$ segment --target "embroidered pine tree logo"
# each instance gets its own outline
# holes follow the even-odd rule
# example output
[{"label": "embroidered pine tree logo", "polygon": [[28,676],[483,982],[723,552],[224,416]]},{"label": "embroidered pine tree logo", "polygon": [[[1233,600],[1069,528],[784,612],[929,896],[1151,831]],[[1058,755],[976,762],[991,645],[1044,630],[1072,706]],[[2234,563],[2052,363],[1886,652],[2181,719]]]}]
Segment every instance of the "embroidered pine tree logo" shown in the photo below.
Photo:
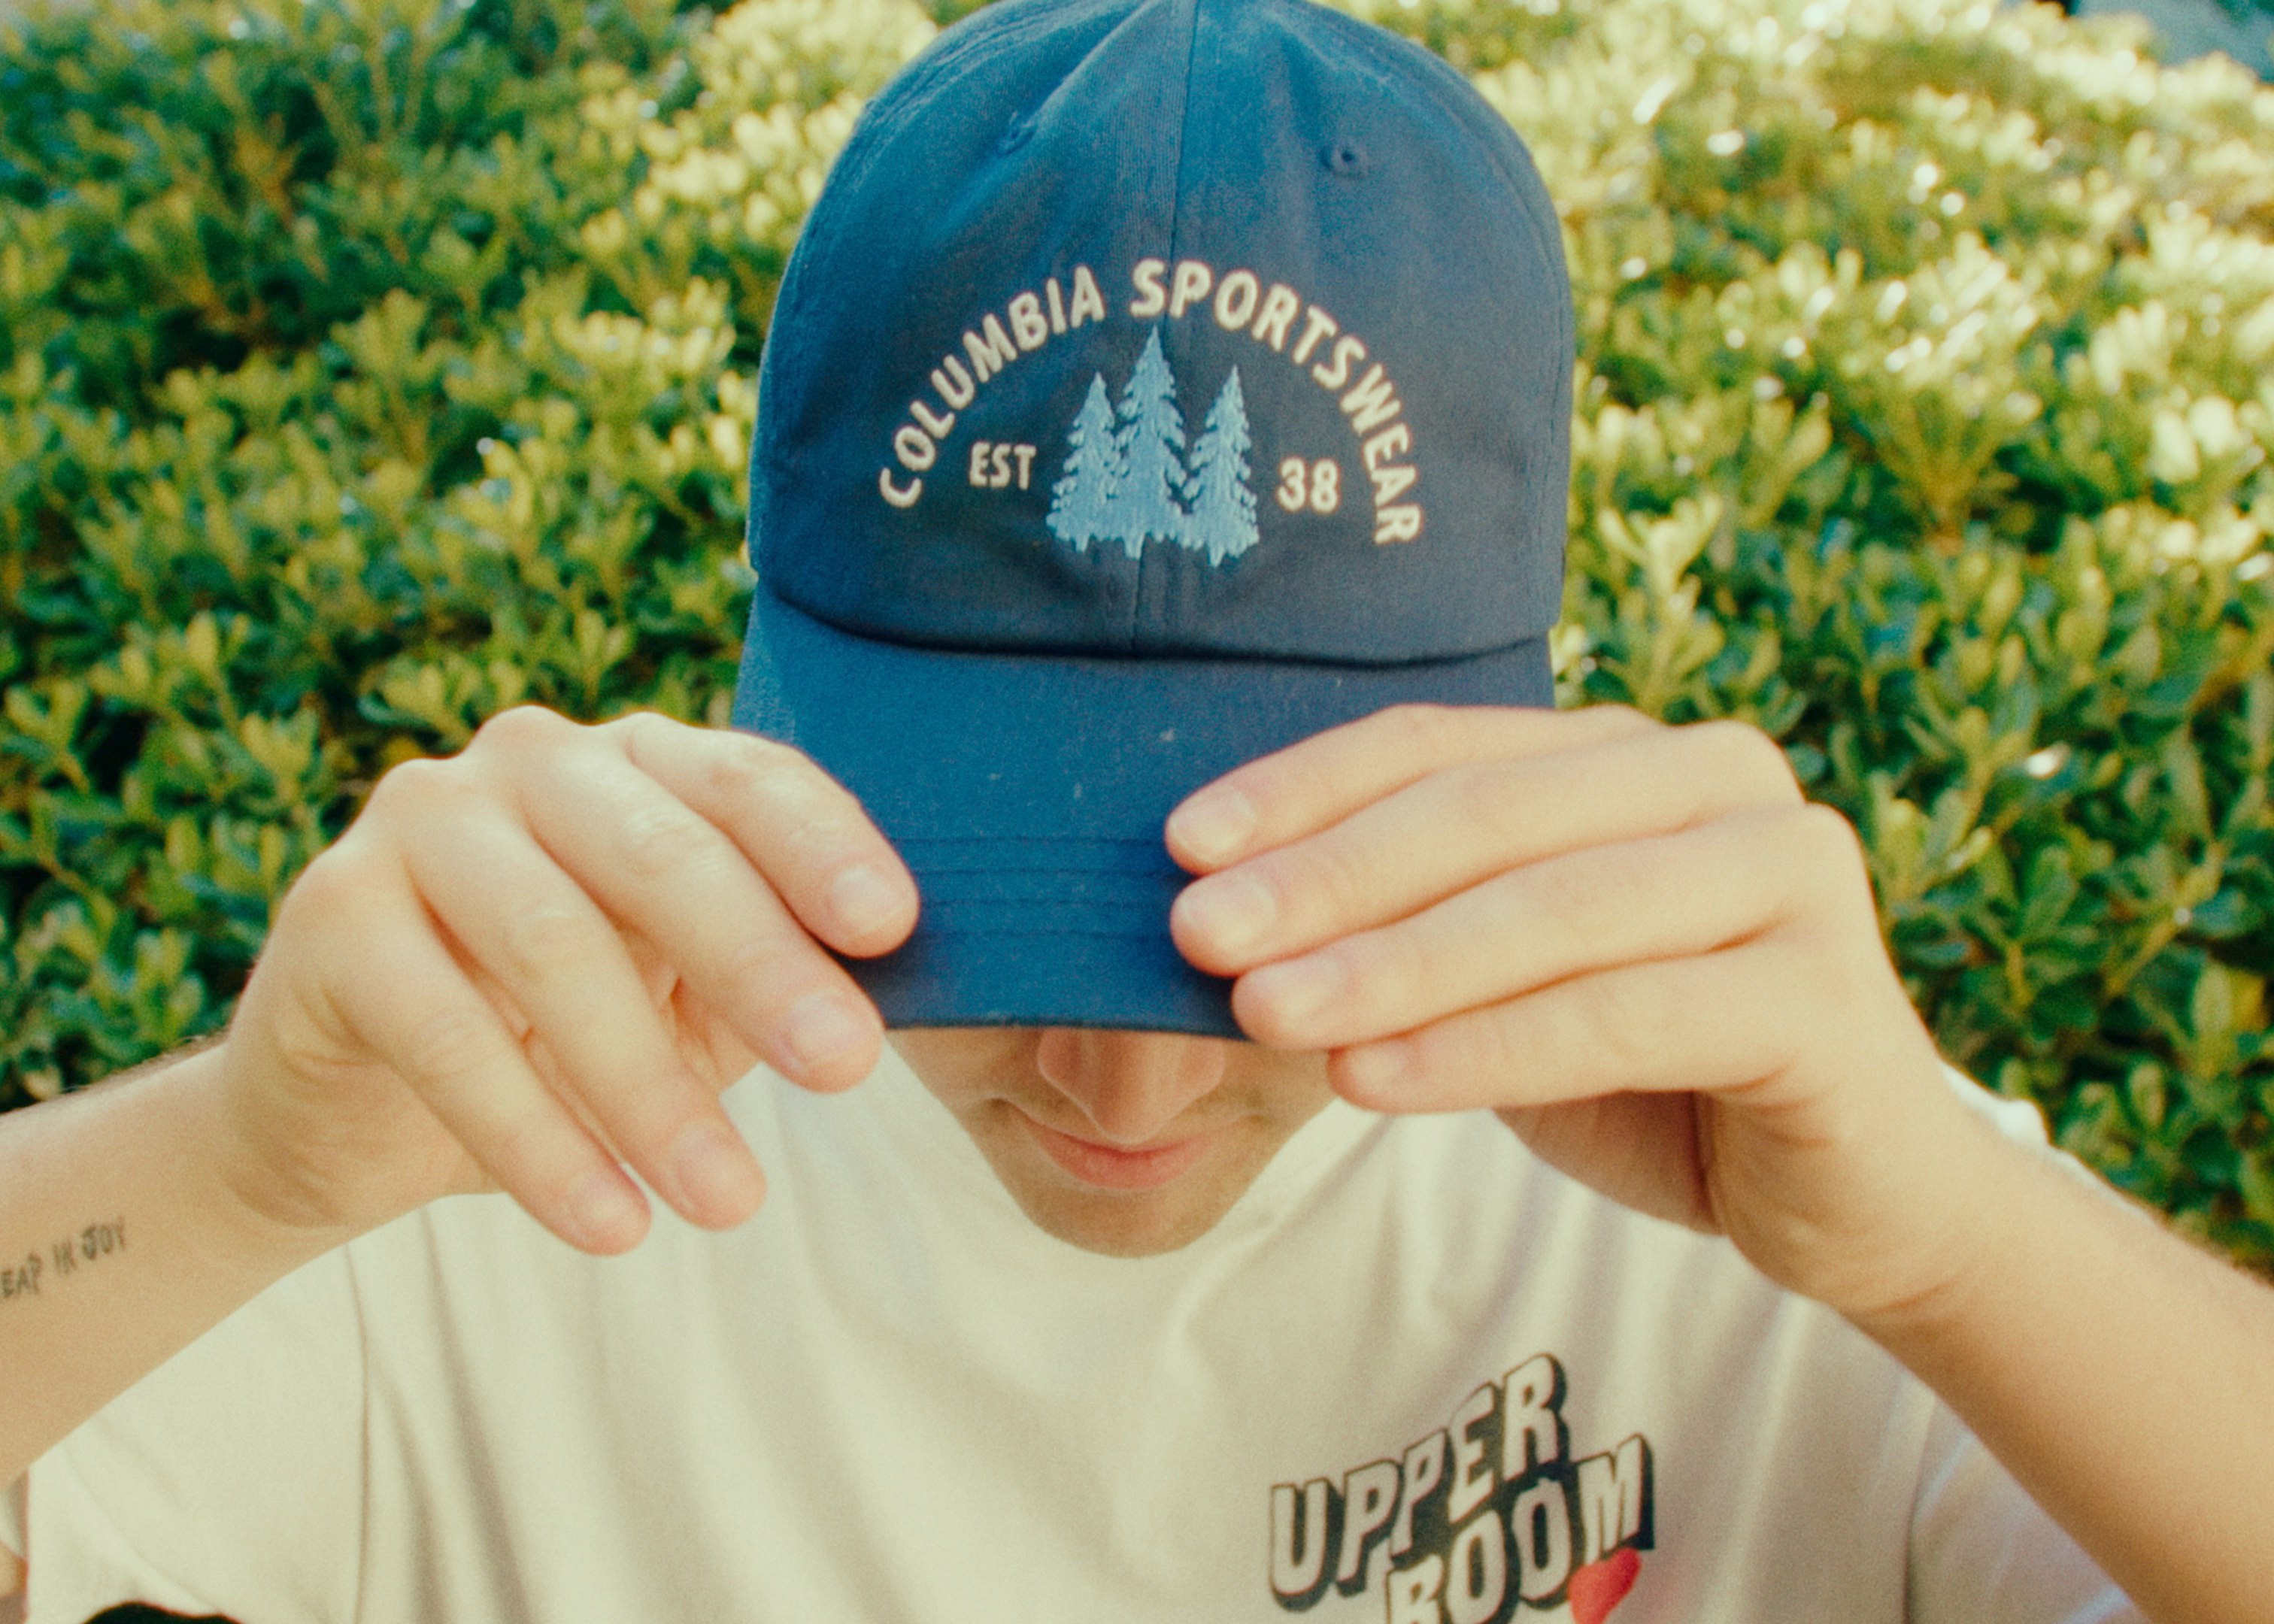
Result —
[{"label": "embroidered pine tree logo", "polygon": [[1046,523],[1055,536],[1078,550],[1118,541],[1130,559],[1139,558],[1147,542],[1173,543],[1205,553],[1214,566],[1249,550],[1259,540],[1247,456],[1252,444],[1237,368],[1231,371],[1189,450],[1173,372],[1165,360],[1156,327],[1116,406],[1111,405],[1103,374],[1096,375],[1068,436],[1068,453]]},{"label": "embroidered pine tree logo", "polygon": [[1137,558],[1146,539],[1186,544],[1187,517],[1178,500],[1186,479],[1183,458],[1186,448],[1186,425],[1176,402],[1176,380],[1163,356],[1156,327],[1123,393],[1118,406],[1119,427],[1116,441],[1118,477],[1108,500],[1109,535],[1122,540],[1129,557]]},{"label": "embroidered pine tree logo", "polygon": [[1118,478],[1118,453],[1116,443],[1116,418],[1102,375],[1094,375],[1086,400],[1069,433],[1069,452],[1063,474],[1053,487],[1053,500],[1046,523],[1054,534],[1081,552],[1092,542],[1111,540],[1113,536],[1112,499]]},{"label": "embroidered pine tree logo", "polygon": [[1255,497],[1250,486],[1247,457],[1251,440],[1237,368],[1229,373],[1191,454],[1186,527],[1190,545],[1204,547],[1213,566],[1253,546],[1258,538]]}]

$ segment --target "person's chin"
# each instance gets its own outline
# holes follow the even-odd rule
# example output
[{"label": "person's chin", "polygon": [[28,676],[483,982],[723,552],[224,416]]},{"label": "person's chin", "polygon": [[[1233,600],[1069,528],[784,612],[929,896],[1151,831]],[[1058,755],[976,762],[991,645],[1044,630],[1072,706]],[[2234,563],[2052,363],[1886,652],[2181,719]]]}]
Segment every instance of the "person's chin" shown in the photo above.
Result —
[{"label": "person's chin", "polygon": [[1259,1147],[1238,1123],[1136,1150],[1099,1144],[1049,1128],[1013,1105],[992,1101],[983,1122],[966,1124],[1004,1185],[1028,1218],[1055,1238],[1088,1251],[1121,1258],[1156,1255],[1186,1246],[1211,1229],[1244,1192],[1276,1147]]}]

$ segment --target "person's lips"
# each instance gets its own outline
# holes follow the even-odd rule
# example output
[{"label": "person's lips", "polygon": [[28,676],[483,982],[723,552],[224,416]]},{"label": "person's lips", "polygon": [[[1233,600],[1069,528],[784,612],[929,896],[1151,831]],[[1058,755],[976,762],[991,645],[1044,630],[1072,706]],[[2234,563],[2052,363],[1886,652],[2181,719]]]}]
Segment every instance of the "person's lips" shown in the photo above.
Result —
[{"label": "person's lips", "polygon": [[1079,1181],[1096,1188],[1120,1191],[1140,1191],[1157,1188],[1171,1183],[1191,1168],[1207,1149],[1210,1136],[1203,1132],[1163,1145],[1132,1149],[1116,1147],[1067,1134],[1039,1122],[1021,1110],[1017,1114],[1036,1143],[1059,1168]]}]

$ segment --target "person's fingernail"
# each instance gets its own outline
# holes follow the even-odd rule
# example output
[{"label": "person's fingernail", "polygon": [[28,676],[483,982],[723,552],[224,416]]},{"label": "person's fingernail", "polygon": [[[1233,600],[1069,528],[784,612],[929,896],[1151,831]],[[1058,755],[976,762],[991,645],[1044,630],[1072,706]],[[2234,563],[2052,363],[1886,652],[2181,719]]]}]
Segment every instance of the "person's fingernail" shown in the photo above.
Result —
[{"label": "person's fingernail", "polygon": [[1392,1040],[1367,1044],[1345,1051],[1341,1061],[1345,1085],[1353,1091],[1371,1095],[1387,1094],[1396,1088],[1409,1070],[1411,1056],[1408,1044]]},{"label": "person's fingernail", "polygon": [[1251,971],[1247,979],[1250,996],[1267,1004],[1279,1025],[1300,1029],[1344,995],[1346,978],[1340,964],[1332,955],[1314,955]]},{"label": "person's fingernail", "polygon": [[738,1222],[756,1207],[763,1193],[762,1178],[747,1148],[728,1131],[712,1124],[698,1124],[683,1131],[672,1149],[671,1166],[682,1209],[702,1222],[721,1224]]},{"label": "person's fingernail", "polygon": [[1245,794],[1235,789],[1214,788],[1197,793],[1174,810],[1165,826],[1171,841],[1198,861],[1212,863],[1224,861],[1236,855],[1256,829],[1257,811]]},{"label": "person's fingernail", "polygon": [[853,936],[869,936],[896,921],[903,908],[904,891],[875,868],[862,864],[842,871],[830,885],[827,897],[832,918],[841,930]]},{"label": "person's fingernail", "polygon": [[816,991],[800,999],[787,1011],[784,1026],[785,1041],[801,1075],[821,1068],[868,1041],[872,1028],[870,1022],[839,994]]},{"label": "person's fingernail", "polygon": [[636,1232],[643,1216],[643,1204],[618,1171],[597,1169],[582,1177],[569,1191],[567,1199],[571,1220],[587,1244],[614,1252],[627,1243]]},{"label": "person's fingernail", "polygon": [[1250,873],[1231,872],[1201,881],[1187,889],[1178,904],[1186,927],[1219,954],[1236,955],[1260,940],[1277,914],[1276,898],[1271,888]]}]

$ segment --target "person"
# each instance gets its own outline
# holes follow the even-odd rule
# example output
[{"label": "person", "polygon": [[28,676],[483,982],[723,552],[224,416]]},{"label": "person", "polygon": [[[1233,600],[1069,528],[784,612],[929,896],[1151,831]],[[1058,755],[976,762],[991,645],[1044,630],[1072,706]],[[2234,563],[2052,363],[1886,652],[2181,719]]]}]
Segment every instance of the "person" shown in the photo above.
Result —
[{"label": "person", "polygon": [[2274,1612],[2274,1300],[2089,1179],[1942,1062],[1886,958],[1856,839],[1751,727],[1554,708],[1546,638],[1559,604],[1573,336],[1556,221],[1521,145],[1451,71],[1381,31],[1295,0],[1006,0],[948,31],[866,110],[800,240],[769,337],[752,471],[757,592],[732,729],[505,712],[456,758],[400,766],[286,896],[223,1041],[0,1124],[0,1476],[34,1624],[131,1602],[244,1619],[1150,1616],[1449,1620],[2261,1620]]}]

